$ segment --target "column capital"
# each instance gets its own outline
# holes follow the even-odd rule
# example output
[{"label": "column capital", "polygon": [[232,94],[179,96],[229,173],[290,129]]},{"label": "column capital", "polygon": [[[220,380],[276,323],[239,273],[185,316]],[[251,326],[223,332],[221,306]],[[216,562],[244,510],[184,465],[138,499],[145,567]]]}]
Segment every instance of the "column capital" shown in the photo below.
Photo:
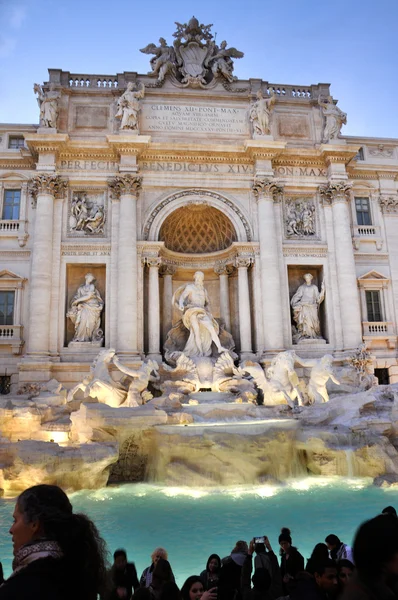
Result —
[{"label": "column capital", "polygon": [[229,276],[233,271],[234,267],[232,264],[225,264],[221,262],[219,262],[215,264],[214,269],[215,273],[219,275],[225,275]]},{"label": "column capital", "polygon": [[163,277],[168,275],[173,276],[176,272],[177,268],[175,266],[165,263],[162,260],[162,263],[160,267],[160,275],[164,276]]},{"label": "column capital", "polygon": [[60,198],[64,197],[68,184],[67,180],[63,179],[58,175],[38,174],[28,181],[28,188],[32,201],[33,208],[35,208],[37,204],[37,199],[39,194],[47,194],[51,195],[55,198]]},{"label": "column capital", "polygon": [[235,259],[235,264],[236,268],[246,268],[246,269],[254,262],[254,258],[253,256],[243,255],[237,255]]},{"label": "column capital", "polygon": [[152,267],[159,269],[162,265],[162,259],[159,257],[150,257],[146,256],[148,257],[143,257],[143,261],[144,260],[146,265],[151,268]]},{"label": "column capital", "polygon": [[263,177],[265,178],[256,177],[254,181],[252,186],[253,192],[258,201],[261,198],[266,197],[275,201],[279,201],[283,192],[283,185],[276,180],[269,178]]},{"label": "column capital", "polygon": [[351,194],[352,184],[346,181],[333,181],[323,185],[319,186],[319,191],[324,204],[330,204],[341,201],[346,202],[350,200]]},{"label": "column capital", "polygon": [[142,184],[142,177],[136,175],[128,174],[123,175],[118,175],[108,180],[108,185],[111,191],[112,197],[119,199],[121,195],[126,194],[137,196]]},{"label": "column capital", "polygon": [[381,209],[384,214],[389,214],[398,213],[398,197],[396,194],[395,196],[391,195],[380,195],[379,198],[379,202]]}]

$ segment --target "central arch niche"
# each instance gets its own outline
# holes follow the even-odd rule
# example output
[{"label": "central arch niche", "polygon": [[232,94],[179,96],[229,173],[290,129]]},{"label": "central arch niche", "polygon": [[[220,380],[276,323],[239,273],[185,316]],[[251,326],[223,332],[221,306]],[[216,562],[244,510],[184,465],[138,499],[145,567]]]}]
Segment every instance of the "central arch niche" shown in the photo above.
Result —
[{"label": "central arch niche", "polygon": [[211,253],[226,249],[238,239],[235,229],[229,218],[218,209],[203,203],[198,204],[193,203],[177,209],[167,217],[160,228],[159,241],[164,241],[166,248],[175,252],[194,254]]}]

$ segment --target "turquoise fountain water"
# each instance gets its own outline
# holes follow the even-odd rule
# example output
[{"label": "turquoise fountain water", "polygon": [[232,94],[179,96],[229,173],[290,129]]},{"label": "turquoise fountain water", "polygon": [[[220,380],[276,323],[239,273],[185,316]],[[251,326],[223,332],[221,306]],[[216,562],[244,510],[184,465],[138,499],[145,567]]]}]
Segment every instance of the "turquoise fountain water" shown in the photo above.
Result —
[{"label": "turquoise fountain water", "polygon": [[[228,488],[218,491],[190,488],[177,488],[140,484],[106,488],[99,490],[74,493],[71,498],[75,510],[85,512],[95,521],[111,552],[118,547],[126,548],[130,559],[135,561],[139,575],[150,562],[150,554],[157,545],[164,546],[169,552],[169,558],[180,585],[188,576],[204,569],[208,557],[213,551],[223,556],[228,554],[237,540],[267,534],[275,550],[278,549],[277,538],[282,526],[291,527],[294,542],[305,557],[309,556],[313,546],[331,532],[336,533],[344,542],[350,543],[357,527],[363,521],[379,513],[387,504],[398,505],[398,491],[380,489],[371,486],[369,481],[355,479],[317,478],[297,480],[280,487],[274,486]],[[0,500],[0,557],[7,575],[11,572],[12,546],[8,530],[11,523],[14,500]]]}]

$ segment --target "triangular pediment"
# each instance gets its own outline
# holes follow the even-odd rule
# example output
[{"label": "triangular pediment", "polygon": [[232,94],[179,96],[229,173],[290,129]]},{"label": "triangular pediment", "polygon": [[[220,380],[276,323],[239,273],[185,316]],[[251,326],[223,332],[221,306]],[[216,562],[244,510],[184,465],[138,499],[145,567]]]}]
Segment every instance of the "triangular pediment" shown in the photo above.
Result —
[{"label": "triangular pediment", "polygon": [[378,272],[374,270],[372,270],[359,277],[358,281],[364,282],[362,281],[373,281],[377,280],[382,281],[389,281],[389,278]]},{"label": "triangular pediment", "polygon": [[18,275],[6,269],[0,271],[0,280],[7,280],[22,281],[25,279]]}]

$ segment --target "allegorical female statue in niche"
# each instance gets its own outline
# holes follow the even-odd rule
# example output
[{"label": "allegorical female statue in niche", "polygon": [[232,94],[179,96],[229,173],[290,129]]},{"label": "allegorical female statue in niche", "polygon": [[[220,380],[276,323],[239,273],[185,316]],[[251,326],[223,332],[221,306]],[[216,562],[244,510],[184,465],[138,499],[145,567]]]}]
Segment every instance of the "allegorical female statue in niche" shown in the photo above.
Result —
[{"label": "allegorical female statue in niche", "polygon": [[85,276],[85,284],[80,286],[73,297],[67,317],[74,323],[75,331],[73,342],[96,342],[96,346],[103,341],[103,332],[100,326],[101,314],[104,304],[100,294],[95,285],[95,276],[88,272]]},{"label": "allegorical female statue in niche", "polygon": [[291,299],[291,304],[293,311],[293,318],[296,324],[297,334],[293,337],[296,343],[302,339],[322,339],[319,316],[319,305],[323,302],[325,294],[324,282],[322,282],[321,291],[319,292],[318,287],[312,283],[313,277],[310,273],[304,275],[305,283],[299,286],[296,292]]}]

